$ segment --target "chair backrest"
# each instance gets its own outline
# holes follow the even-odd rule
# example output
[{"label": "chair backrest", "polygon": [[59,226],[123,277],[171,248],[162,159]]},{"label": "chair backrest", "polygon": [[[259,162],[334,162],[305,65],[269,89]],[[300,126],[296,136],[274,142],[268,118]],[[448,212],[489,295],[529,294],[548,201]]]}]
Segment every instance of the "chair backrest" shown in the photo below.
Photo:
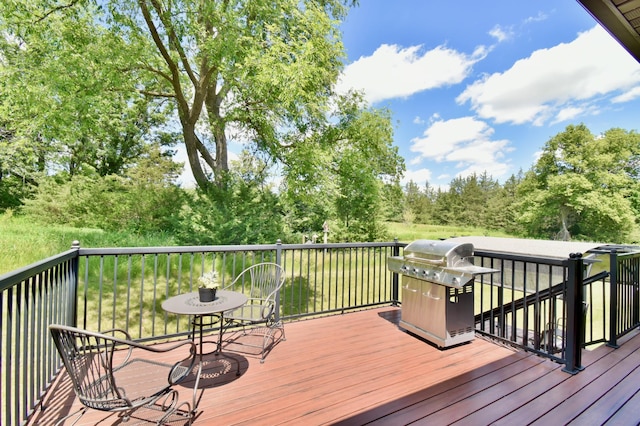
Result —
[{"label": "chair backrest", "polygon": [[285,281],[285,271],[281,266],[275,263],[265,262],[250,266],[244,270],[237,276],[229,287],[231,288],[244,290],[250,285],[248,296],[250,299],[248,303],[274,303],[277,293],[281,288]]},{"label": "chair backrest", "polygon": [[113,374],[113,351],[121,340],[110,336],[60,325],[51,325],[49,328],[56,346],[73,384],[74,389],[81,403],[90,408],[106,411],[118,411],[132,407],[132,403],[121,392],[116,385]]}]

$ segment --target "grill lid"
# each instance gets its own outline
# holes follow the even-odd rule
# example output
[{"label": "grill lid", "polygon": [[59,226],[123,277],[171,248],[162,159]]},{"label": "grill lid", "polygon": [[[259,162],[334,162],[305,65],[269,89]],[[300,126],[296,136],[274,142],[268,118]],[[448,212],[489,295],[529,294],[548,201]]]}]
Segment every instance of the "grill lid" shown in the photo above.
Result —
[{"label": "grill lid", "polygon": [[427,240],[416,240],[405,247],[403,256],[393,256],[388,258],[388,266],[389,270],[408,276],[448,286],[461,288],[474,279],[475,275],[498,272],[498,270],[473,265],[473,244],[449,241]]},{"label": "grill lid", "polygon": [[425,240],[416,240],[405,247],[403,256],[407,259],[413,259],[441,266],[453,267],[457,265],[464,266],[469,263],[468,258],[473,256],[474,247],[472,243],[459,243],[447,241]]}]

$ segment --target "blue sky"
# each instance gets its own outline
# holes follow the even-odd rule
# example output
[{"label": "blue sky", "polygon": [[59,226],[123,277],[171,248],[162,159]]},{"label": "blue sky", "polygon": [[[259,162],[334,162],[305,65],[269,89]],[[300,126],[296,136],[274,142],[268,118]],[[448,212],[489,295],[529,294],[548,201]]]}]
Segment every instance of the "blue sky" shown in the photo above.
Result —
[{"label": "blue sky", "polygon": [[360,5],[352,10],[341,26],[347,55],[346,66],[337,88],[339,92],[354,88],[363,91],[372,106],[391,109],[395,127],[394,142],[406,162],[405,184],[410,179],[422,186],[428,181],[430,185],[446,187],[454,177],[487,171],[494,178],[502,182],[521,169],[526,171],[533,165],[545,142],[571,124],[584,123],[595,135],[614,127],[637,131],[640,114],[640,65],[574,0],[548,0],[526,1],[502,0],[481,1],[475,0],[361,0]]}]

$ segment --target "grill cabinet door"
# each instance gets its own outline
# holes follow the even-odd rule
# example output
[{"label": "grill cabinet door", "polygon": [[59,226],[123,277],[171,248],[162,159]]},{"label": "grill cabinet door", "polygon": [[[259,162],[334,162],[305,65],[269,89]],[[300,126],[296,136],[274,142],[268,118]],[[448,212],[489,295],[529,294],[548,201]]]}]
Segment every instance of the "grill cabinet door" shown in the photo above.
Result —
[{"label": "grill cabinet door", "polygon": [[416,325],[423,313],[420,306],[421,300],[422,284],[420,280],[406,276],[402,276],[402,308],[401,312],[402,320],[410,324]]}]

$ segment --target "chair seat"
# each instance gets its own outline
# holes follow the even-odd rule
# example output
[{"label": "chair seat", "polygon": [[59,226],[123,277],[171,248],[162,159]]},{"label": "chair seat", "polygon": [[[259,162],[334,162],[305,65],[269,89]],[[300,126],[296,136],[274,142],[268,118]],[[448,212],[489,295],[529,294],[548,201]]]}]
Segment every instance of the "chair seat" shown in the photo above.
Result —
[{"label": "chair seat", "polygon": [[263,312],[268,311],[269,307],[264,305],[252,304],[251,305],[247,304],[236,309],[225,312],[224,315],[226,319],[239,321],[252,322],[261,322],[265,320],[263,316]]},{"label": "chair seat", "polygon": [[172,372],[173,365],[150,361],[145,359],[137,358],[129,361],[113,372],[113,376],[116,382],[128,399],[132,402],[134,406],[141,406],[157,398],[156,395],[162,395],[169,392],[171,388],[168,379],[170,374],[177,378],[189,373],[184,371],[188,367],[180,366]]}]

